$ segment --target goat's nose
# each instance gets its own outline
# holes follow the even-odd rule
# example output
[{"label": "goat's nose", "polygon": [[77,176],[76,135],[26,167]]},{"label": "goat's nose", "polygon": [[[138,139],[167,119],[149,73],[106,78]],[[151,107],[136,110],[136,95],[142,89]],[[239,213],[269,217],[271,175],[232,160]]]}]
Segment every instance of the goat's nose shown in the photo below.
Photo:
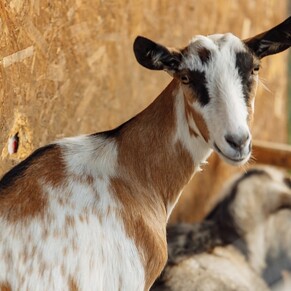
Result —
[{"label": "goat's nose", "polygon": [[240,134],[242,135],[236,134],[231,134],[225,135],[225,139],[228,144],[234,149],[239,151],[243,149],[243,148],[246,144],[249,139],[249,133],[244,133],[246,134]]}]

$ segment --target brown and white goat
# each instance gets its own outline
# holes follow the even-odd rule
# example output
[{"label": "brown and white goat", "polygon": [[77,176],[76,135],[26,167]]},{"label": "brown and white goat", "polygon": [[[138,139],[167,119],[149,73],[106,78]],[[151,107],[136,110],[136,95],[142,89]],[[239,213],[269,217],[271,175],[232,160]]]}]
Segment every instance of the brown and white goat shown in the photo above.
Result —
[{"label": "brown and white goat", "polygon": [[251,136],[248,123],[252,115],[260,58],[286,50],[291,44],[290,34],[291,18],[263,34],[244,41],[229,33],[194,37],[186,48],[172,50],[139,36],[134,43],[135,56],[140,64],[152,70],[165,70],[173,76],[173,80],[149,107],[116,129],[91,135],[64,139],[39,149],[5,175],[0,182],[0,287],[10,290],[102,290],[110,291],[121,290],[148,290],[165,265],[167,258],[166,235],[166,225],[168,218],[184,187],[214,149],[228,163],[240,165],[246,162],[251,154]]},{"label": "brown and white goat", "polygon": [[[289,258],[286,262],[291,262],[291,253],[290,249],[291,239],[291,179],[283,172],[273,167],[256,167],[239,176],[229,183],[223,192],[225,197],[213,210],[203,222],[195,224],[176,224],[168,228],[168,244],[169,258],[168,263],[160,278],[155,283],[151,290],[160,291],[164,290],[171,291],[205,290],[210,291],[251,291],[256,290],[263,291],[270,290],[262,278],[262,273],[266,266],[266,259],[277,256],[283,251]],[[280,272],[272,269],[272,277],[280,276]],[[266,278],[269,284],[273,283],[269,275]]]}]

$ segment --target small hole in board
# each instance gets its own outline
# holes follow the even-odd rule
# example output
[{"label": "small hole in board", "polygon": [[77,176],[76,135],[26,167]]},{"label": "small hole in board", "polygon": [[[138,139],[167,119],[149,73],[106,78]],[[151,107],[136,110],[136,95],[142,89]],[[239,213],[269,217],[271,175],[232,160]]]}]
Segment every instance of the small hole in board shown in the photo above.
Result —
[{"label": "small hole in board", "polygon": [[8,141],[8,153],[11,155],[15,153],[17,153],[19,145],[19,133],[17,132],[14,136],[10,137]]}]

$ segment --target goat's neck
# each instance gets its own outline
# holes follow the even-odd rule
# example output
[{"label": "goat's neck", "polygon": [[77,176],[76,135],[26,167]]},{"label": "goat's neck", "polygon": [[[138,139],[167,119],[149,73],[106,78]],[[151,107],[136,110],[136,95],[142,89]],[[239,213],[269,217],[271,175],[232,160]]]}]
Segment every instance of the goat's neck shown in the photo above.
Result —
[{"label": "goat's neck", "polygon": [[185,106],[185,99],[182,90],[178,81],[174,79],[149,107],[132,119],[120,127],[120,132],[116,137],[119,155],[118,162],[124,177],[137,187],[135,193],[149,196],[153,203],[162,202],[165,207],[168,217],[183,188],[189,181],[202,162],[204,162],[211,152],[210,148],[202,138],[192,136],[187,122]]}]

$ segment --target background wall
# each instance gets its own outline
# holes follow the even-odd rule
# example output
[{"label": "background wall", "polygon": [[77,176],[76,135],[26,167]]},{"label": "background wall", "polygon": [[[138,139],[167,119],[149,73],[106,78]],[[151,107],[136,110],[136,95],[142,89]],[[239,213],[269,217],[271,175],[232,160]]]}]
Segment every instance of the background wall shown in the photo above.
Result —
[{"label": "background wall", "polygon": [[[280,22],[287,17],[287,1],[263,0],[252,1],[206,0],[201,1],[135,0],[1,0],[0,5],[0,154],[0,175],[24,158],[36,148],[60,137],[94,132],[112,128],[125,121],[144,108],[153,100],[170,81],[170,77],[162,72],[153,72],[140,67],[135,60],[132,50],[132,44],[136,35],[144,35],[167,45],[181,47],[187,44],[193,35],[232,32],[238,36],[245,38],[261,32]],[[287,52],[263,60],[261,74],[262,81],[270,90],[259,87],[253,133],[255,138],[284,142],[287,138],[286,90],[287,84]],[[219,189],[222,181],[237,169],[228,166],[213,155],[203,173],[196,175],[186,190],[171,219],[192,221],[201,218],[209,207],[209,197]],[[8,138],[19,132],[20,145],[17,154],[9,155],[7,151]]]}]

